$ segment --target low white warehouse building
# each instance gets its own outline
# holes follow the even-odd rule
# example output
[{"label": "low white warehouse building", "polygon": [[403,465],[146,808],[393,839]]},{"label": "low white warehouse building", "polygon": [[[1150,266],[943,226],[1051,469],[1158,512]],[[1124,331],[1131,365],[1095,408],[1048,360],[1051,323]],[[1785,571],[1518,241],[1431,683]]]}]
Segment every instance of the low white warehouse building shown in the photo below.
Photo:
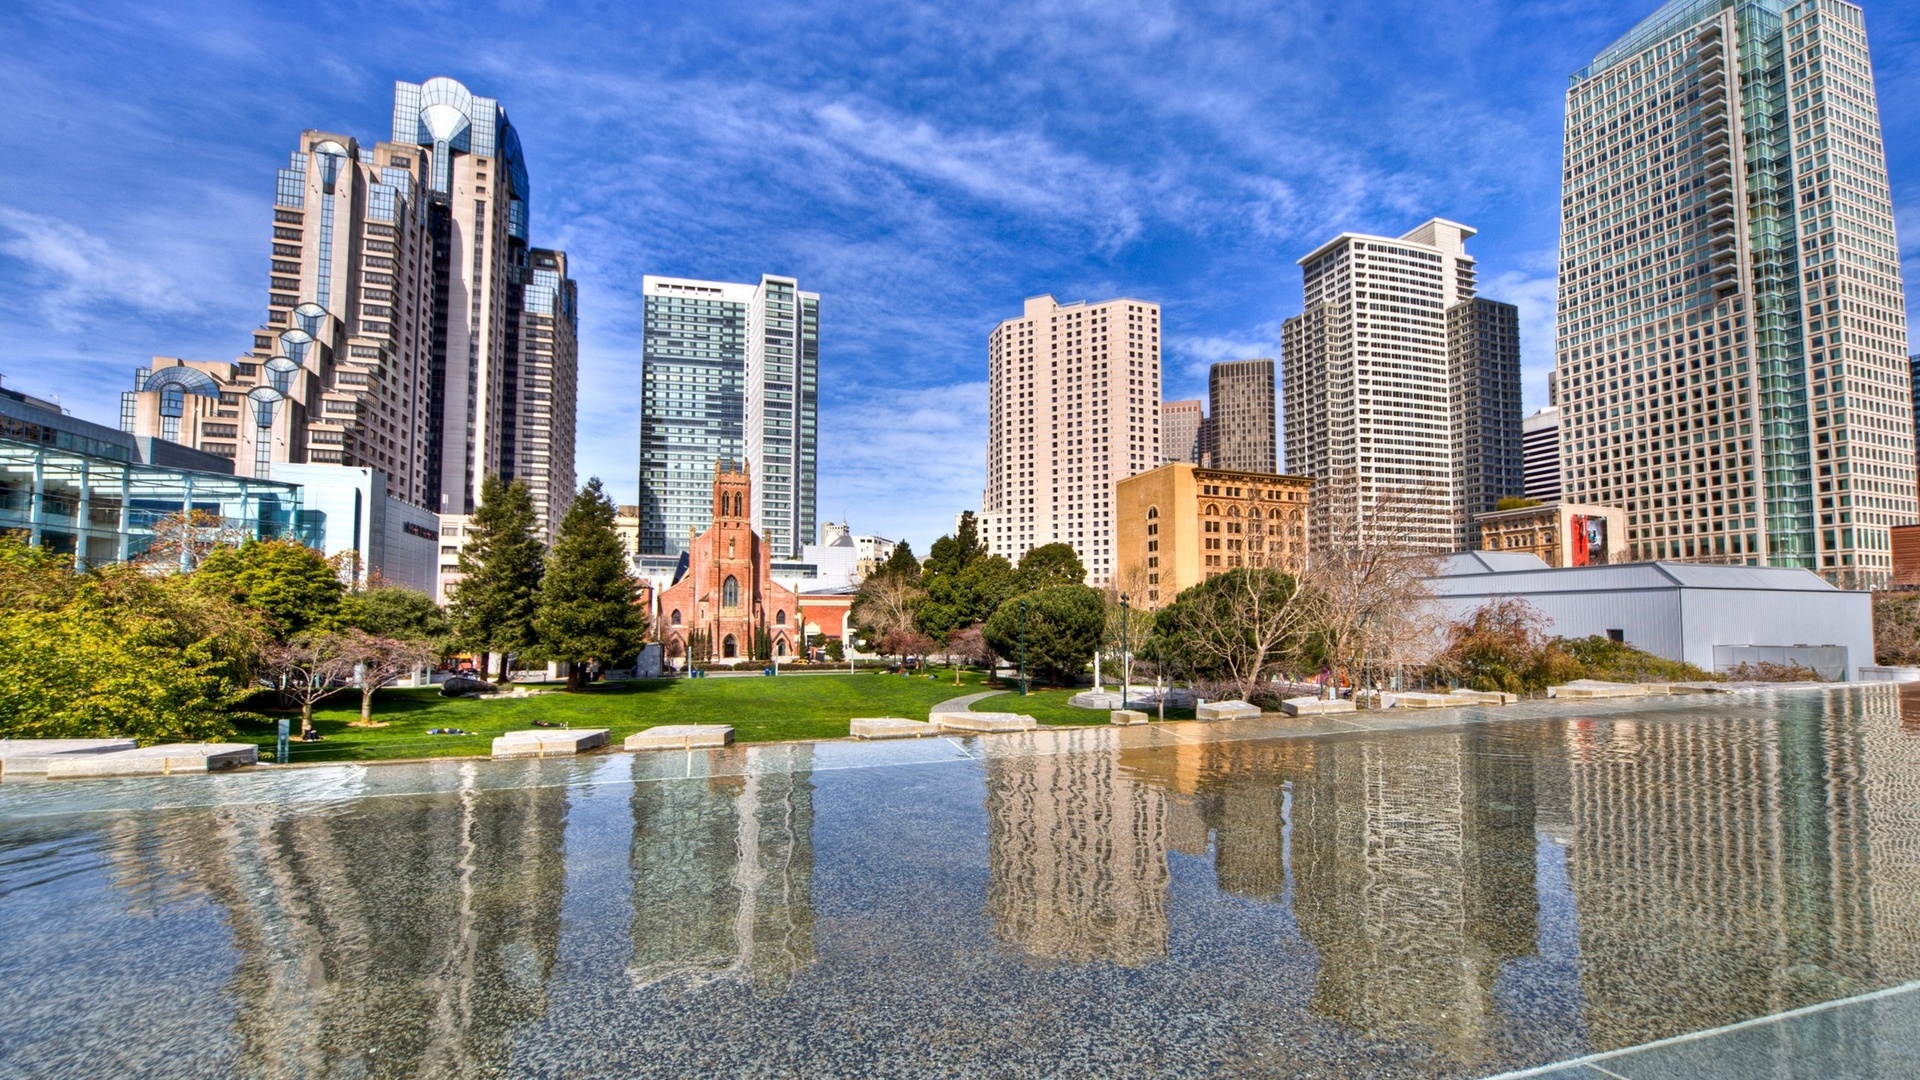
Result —
[{"label": "low white warehouse building", "polygon": [[1552,635],[1569,638],[1606,635],[1661,657],[1684,661],[1711,671],[1722,671],[1744,662],[1801,663],[1830,680],[1853,680],[1875,662],[1871,594],[1841,590],[1811,572],[1802,569],[1654,562],[1554,569],[1533,555],[1470,551],[1449,557],[1430,585],[1446,619],[1458,619],[1491,601],[1514,598],[1526,601],[1545,617]]}]

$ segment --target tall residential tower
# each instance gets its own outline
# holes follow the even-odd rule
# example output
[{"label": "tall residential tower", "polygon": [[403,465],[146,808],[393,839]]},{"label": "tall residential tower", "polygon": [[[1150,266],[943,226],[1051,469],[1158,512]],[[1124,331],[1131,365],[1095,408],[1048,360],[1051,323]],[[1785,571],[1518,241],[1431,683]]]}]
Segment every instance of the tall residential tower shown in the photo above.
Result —
[{"label": "tall residential tower", "polygon": [[1447,311],[1449,354],[1449,407],[1456,502],[1462,529],[1457,546],[1468,550],[1476,540],[1470,533],[1473,515],[1495,511],[1501,498],[1524,495],[1525,478],[1518,308],[1513,305],[1477,297],[1455,306]]},{"label": "tall residential tower", "polygon": [[1213,468],[1272,474],[1277,472],[1276,390],[1274,360],[1265,358],[1215,363],[1209,369],[1210,416],[1207,422]]},{"label": "tall residential tower", "polygon": [[1916,518],[1913,405],[1908,383],[1903,282],[1862,9],[1840,0],[1677,0],[1662,7],[1573,76],[1567,97],[1557,362],[1565,498],[1625,508],[1634,557],[1805,567],[1845,584],[1878,584],[1891,572],[1889,528]]},{"label": "tall residential tower", "polygon": [[1058,304],[1051,295],[1027,299],[1022,316],[1000,323],[989,336],[989,447],[980,534],[989,551],[1016,562],[1032,547],[1058,542],[1074,547],[1092,585],[1106,582],[1115,575],[1114,488],[1117,481],[1160,465],[1160,312],[1157,304],[1122,298],[1100,303]]},{"label": "tall residential tower", "polygon": [[643,278],[643,335],[640,470],[640,554],[677,555],[711,523],[711,491],[716,463],[747,462],[753,471],[754,526],[777,558],[795,557],[816,538],[818,294],[798,291],[794,278],[767,275],[756,285],[651,276]]},{"label": "tall residential tower", "polygon": [[1298,261],[1304,270],[1305,311],[1283,323],[1286,459],[1290,470],[1328,484],[1326,497],[1316,494],[1315,523],[1327,520],[1328,514],[1354,514],[1362,521],[1389,516],[1405,540],[1423,549],[1444,553],[1457,546],[1459,533],[1450,413],[1449,310],[1475,297],[1475,264],[1464,248],[1474,229],[1437,218],[1396,239],[1345,232]]}]

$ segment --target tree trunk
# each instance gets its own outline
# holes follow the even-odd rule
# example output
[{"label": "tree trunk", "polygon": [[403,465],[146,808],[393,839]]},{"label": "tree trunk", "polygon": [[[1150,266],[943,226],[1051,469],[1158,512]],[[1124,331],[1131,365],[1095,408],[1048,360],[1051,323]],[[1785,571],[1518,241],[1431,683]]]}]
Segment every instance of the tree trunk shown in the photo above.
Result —
[{"label": "tree trunk", "polygon": [[312,731],[312,716],[313,702],[309,700],[303,700],[301,721],[303,738]]},{"label": "tree trunk", "polygon": [[586,668],[584,664],[578,663],[570,663],[568,673],[568,692],[582,692],[587,689]]},{"label": "tree trunk", "polygon": [[371,724],[372,705],[375,687],[363,677],[361,701],[360,720],[363,725]]}]

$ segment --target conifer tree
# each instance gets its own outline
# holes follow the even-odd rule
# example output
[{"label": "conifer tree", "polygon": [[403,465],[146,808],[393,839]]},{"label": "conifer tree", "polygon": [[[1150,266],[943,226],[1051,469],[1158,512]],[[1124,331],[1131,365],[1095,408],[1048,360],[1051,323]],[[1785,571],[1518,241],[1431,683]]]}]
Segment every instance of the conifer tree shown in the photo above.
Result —
[{"label": "conifer tree", "polygon": [[[534,626],[536,596],[542,580],[545,557],[541,543],[534,533],[534,508],[526,484],[518,478],[509,483],[491,475],[483,482],[480,506],[469,519],[457,566],[464,577],[453,586],[449,610],[459,642],[471,650],[501,654],[500,683],[508,681],[508,654],[529,650],[537,641]],[[480,675],[484,678],[490,665],[483,656]]]},{"label": "conifer tree", "polygon": [[636,588],[615,525],[616,509],[595,477],[582,489],[560,526],[539,595],[534,624],[545,656],[569,663],[568,690],[585,690],[590,662],[613,662],[635,654],[641,646],[646,628],[645,614],[635,602]]}]

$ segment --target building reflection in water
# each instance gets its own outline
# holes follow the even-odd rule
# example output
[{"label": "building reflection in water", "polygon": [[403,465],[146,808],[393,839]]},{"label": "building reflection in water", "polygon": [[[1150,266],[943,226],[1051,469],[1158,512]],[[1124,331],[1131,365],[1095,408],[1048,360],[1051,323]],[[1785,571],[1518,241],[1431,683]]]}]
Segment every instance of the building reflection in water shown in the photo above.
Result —
[{"label": "building reflection in water", "polygon": [[813,793],[810,745],[789,744],[709,752],[714,764],[745,757],[744,775],[713,775],[702,781],[637,781],[632,794],[633,956],[629,971],[636,987],[678,982],[693,985],[724,978],[742,979],[761,989],[779,989],[814,960],[812,878]]},{"label": "building reflection in water", "polygon": [[1916,858],[1916,796],[1920,796],[1920,740],[1901,730],[1900,695],[1890,686],[1803,700],[1776,720],[1667,718],[1565,726],[1563,751],[1571,777],[1569,877],[1580,919],[1580,968],[1593,1040],[1602,1047],[1627,1045],[1870,990],[1920,975],[1920,858]]},{"label": "building reflection in water", "polygon": [[1083,729],[1001,737],[985,742],[989,864],[986,910],[999,937],[1035,960],[1082,963],[1100,960],[1133,967],[1168,954],[1167,906],[1169,818],[1168,793],[1115,767],[1113,729]]},{"label": "building reflection in water", "polygon": [[563,786],[479,790],[468,762],[451,793],[356,799],[349,803],[275,814],[255,807],[212,810],[154,828],[136,819],[114,826],[116,885],[137,897],[154,881],[202,893],[223,909],[237,959],[227,986],[239,1046],[236,1067],[257,1076],[487,1076],[507,1073],[514,1026],[543,1016],[559,938],[567,793]]}]

